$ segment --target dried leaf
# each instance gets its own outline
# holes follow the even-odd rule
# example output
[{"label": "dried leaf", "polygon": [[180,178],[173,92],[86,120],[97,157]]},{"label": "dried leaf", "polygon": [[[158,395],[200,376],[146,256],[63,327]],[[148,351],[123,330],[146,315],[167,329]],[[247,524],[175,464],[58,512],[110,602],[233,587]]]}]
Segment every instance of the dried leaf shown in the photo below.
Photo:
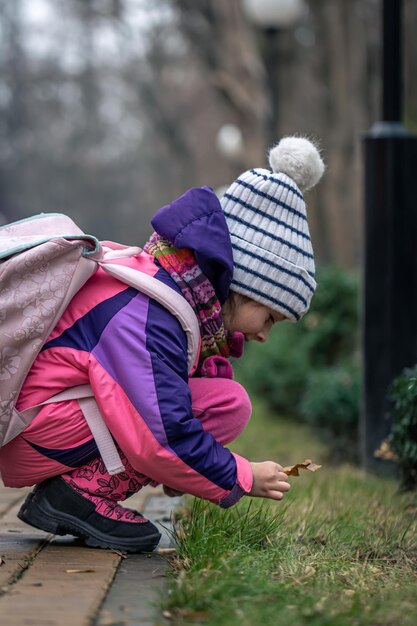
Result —
[{"label": "dried leaf", "polygon": [[119,556],[123,559],[125,559],[127,558],[127,554],[115,549],[111,552]]},{"label": "dried leaf", "polygon": [[305,468],[309,471],[314,472],[321,468],[322,466],[318,464],[312,463],[311,463]]},{"label": "dried leaf", "polygon": [[161,547],[163,548],[157,548],[155,551],[155,553],[165,555],[175,555],[177,552],[178,551],[174,548],[165,548]]},{"label": "dried leaf", "polygon": [[4,564],[5,562],[5,560],[1,555],[0,560],[0,566]]},{"label": "dried leaf", "polygon": [[394,461],[394,462],[398,461],[398,456],[393,452],[387,439],[384,439],[381,444],[379,448],[374,452],[374,457],[379,458],[383,460],[390,461]]},{"label": "dried leaf", "polygon": [[195,610],[183,609],[179,611],[182,617],[188,620],[193,621],[198,621],[206,619],[208,616],[208,612],[203,610]]},{"label": "dried leaf", "polygon": [[173,618],[173,614],[171,612],[167,611],[163,611],[163,613],[162,614],[165,619],[172,620]]},{"label": "dried leaf", "polygon": [[69,569],[65,570],[65,572],[70,574],[77,573],[95,573],[95,570],[90,568],[85,568],[87,569]]},{"label": "dried leaf", "polygon": [[306,565],[302,571],[300,576],[291,578],[289,583],[291,586],[303,584],[307,578],[311,577],[316,575],[316,570],[313,566],[309,565]]},{"label": "dried leaf", "polygon": [[313,566],[307,565],[302,572],[303,576],[307,577],[315,575],[316,571],[316,570]]},{"label": "dried leaf", "polygon": [[354,595],[355,594],[355,590],[351,589],[344,589],[343,592],[346,596],[350,597]]},{"label": "dried leaf", "polygon": [[303,463],[299,463],[291,466],[284,467],[283,470],[288,476],[299,476],[299,469],[303,469],[314,472],[321,468],[323,466],[313,463],[310,459],[306,459]]}]

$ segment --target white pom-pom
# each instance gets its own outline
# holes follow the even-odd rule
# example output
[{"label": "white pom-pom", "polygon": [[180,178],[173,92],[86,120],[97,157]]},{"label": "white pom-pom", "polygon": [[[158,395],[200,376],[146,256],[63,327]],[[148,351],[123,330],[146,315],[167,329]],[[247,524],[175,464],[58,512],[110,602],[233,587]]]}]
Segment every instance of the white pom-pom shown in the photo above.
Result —
[{"label": "white pom-pom", "polygon": [[303,191],[310,189],[318,183],[324,171],[325,167],[323,161],[317,148],[312,142],[305,138],[299,137],[285,137],[274,147],[269,151],[269,163],[274,173],[283,173],[290,177],[298,186]]}]

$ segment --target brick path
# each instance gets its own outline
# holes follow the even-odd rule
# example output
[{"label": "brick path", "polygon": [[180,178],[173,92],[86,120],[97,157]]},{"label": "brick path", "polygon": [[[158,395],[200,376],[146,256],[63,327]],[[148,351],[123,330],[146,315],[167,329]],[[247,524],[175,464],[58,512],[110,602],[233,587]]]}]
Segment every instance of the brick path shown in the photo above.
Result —
[{"label": "brick path", "polygon": [[[59,537],[31,528],[17,519],[16,513],[28,490],[11,490],[0,486],[0,626],[153,626],[164,621],[157,608],[158,601],[165,588],[165,573],[168,566],[165,553],[146,555],[122,555],[115,551],[87,548],[71,536]],[[128,500],[128,506],[141,511],[158,526],[163,534],[159,548],[167,548],[170,544],[169,535],[165,529],[170,527],[170,516],[172,508],[178,505],[179,498],[167,498],[162,491],[148,488]]]}]

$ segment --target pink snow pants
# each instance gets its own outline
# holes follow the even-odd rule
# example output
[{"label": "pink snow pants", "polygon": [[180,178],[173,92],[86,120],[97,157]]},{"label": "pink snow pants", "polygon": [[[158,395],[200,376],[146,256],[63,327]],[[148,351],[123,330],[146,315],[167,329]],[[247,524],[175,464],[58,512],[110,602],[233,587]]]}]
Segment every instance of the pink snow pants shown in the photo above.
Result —
[{"label": "pink snow pants", "polygon": [[[11,487],[31,486],[53,476],[65,474],[65,478],[82,478],[84,470],[87,476],[91,467],[91,461],[74,469],[41,453],[42,448],[74,448],[85,442],[86,428],[85,420],[79,412],[71,416],[71,428],[64,432],[60,432],[60,424],[65,425],[65,415],[50,417],[42,410],[29,427],[21,434],[0,450],[0,474],[5,485]],[[251,414],[251,405],[248,395],[242,386],[233,380],[220,378],[191,378],[189,382],[192,398],[192,408],[194,417],[200,419],[204,430],[210,432],[220,444],[227,444],[234,440],[246,426]],[[145,477],[135,473],[136,488],[131,492],[139,490],[144,484],[149,484],[151,477]],[[79,419],[79,424],[73,421]],[[169,476],[166,481],[169,485]]]}]

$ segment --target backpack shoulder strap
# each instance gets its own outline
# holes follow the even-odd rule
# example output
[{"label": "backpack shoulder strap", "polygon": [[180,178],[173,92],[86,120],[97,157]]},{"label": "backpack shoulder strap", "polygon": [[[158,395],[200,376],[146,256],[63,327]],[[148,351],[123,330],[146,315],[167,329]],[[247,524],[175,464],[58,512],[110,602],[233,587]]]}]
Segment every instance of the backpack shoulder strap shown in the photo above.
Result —
[{"label": "backpack shoulder strap", "polygon": [[89,384],[86,384],[66,389],[45,401],[37,405],[24,410],[21,414],[27,421],[31,421],[36,415],[38,411],[42,406],[58,402],[73,400],[77,400],[81,410],[85,418],[93,436],[105,466],[110,475],[113,475],[124,471],[124,466],[116,446],[108,428],[102,416],[91,387]]},{"label": "backpack shoulder strap", "polygon": [[200,334],[198,322],[195,314],[192,308],[184,297],[157,279],[150,276],[138,270],[125,266],[109,262],[104,259],[98,263],[106,272],[130,286],[135,288],[154,299],[170,311],[179,320],[184,331],[186,332],[188,341],[188,372],[192,371],[198,358],[200,339]]}]

